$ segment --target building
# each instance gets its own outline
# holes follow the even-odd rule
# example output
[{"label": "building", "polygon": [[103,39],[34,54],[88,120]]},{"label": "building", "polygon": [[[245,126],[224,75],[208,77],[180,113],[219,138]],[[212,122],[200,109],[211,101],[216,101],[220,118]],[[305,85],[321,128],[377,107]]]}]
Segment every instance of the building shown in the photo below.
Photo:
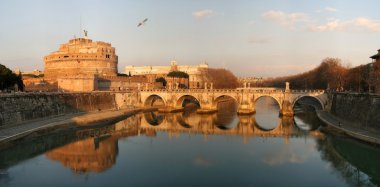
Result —
[{"label": "building", "polygon": [[372,58],[372,63],[369,64],[369,68],[370,70],[368,83],[370,84],[369,87],[370,87],[369,89],[378,94],[380,94],[380,49],[379,49],[377,54],[370,56],[371,60]]},{"label": "building", "polygon": [[[157,78],[161,77],[165,78],[167,82],[171,87],[175,87],[176,83],[184,84],[191,89],[204,88],[204,84],[209,81],[208,73],[208,64],[205,63],[193,66],[181,66],[177,65],[177,62],[173,60],[170,66],[125,66],[125,74],[133,76],[138,75],[143,75],[147,77],[149,82],[154,82]],[[187,80],[168,77],[167,78],[167,74],[172,71],[181,71],[187,73],[189,76],[188,83]]]},{"label": "building", "polygon": [[61,45],[58,51],[50,53],[50,54],[44,57],[45,67],[44,75],[45,79],[54,80],[65,77],[74,77],[80,75],[88,75],[111,76],[117,76],[117,72],[118,57],[115,53],[115,48],[108,43],[99,41],[94,42],[90,39],[86,38],[75,38],[66,43]]},{"label": "building", "polygon": [[261,77],[240,77],[239,76],[238,81],[241,86],[244,86],[244,84],[249,84],[250,87],[262,87],[263,85],[263,81],[265,80]]}]

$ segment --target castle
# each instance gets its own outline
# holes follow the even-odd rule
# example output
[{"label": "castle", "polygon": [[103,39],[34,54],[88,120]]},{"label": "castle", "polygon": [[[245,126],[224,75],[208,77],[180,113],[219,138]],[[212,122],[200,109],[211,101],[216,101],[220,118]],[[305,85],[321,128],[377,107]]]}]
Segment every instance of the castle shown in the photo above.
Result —
[{"label": "castle", "polygon": [[82,75],[89,75],[112,76],[117,76],[117,72],[118,57],[115,53],[115,48],[108,43],[98,41],[94,43],[91,39],[83,38],[76,38],[71,40],[67,43],[61,45],[58,51],[52,53],[44,57],[45,65],[45,78],[47,79],[54,80],[60,77],[68,77]]},{"label": "castle", "polygon": [[118,72],[117,68],[118,62],[118,57],[115,52],[115,48],[109,43],[98,41],[95,42],[90,39],[88,39],[86,34],[86,38],[76,38],[72,39],[67,43],[61,44],[59,50],[51,53],[44,57],[45,66],[44,75],[43,77],[35,78],[30,78],[24,81],[27,91],[80,91],[113,90],[115,91],[120,90],[137,89],[141,83],[153,87],[157,86],[157,83],[148,83],[146,77],[142,76],[135,76],[131,77],[123,76],[118,76]]}]

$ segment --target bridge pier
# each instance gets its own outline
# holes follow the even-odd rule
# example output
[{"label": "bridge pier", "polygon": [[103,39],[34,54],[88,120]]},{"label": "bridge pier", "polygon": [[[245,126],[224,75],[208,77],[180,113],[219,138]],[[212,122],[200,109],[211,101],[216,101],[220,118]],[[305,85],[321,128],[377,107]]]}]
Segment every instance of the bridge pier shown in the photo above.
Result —
[{"label": "bridge pier", "polygon": [[294,112],[292,106],[292,104],[288,101],[283,101],[282,108],[280,111],[280,116],[287,116],[291,117],[294,116]]},{"label": "bridge pier", "polygon": [[250,115],[256,113],[256,111],[254,107],[249,105],[240,105],[237,112],[240,115]]},{"label": "bridge pier", "polygon": [[218,112],[217,111],[217,109],[215,108],[201,108],[197,110],[197,113],[200,114],[210,114]]},{"label": "bridge pier", "polygon": [[183,111],[183,108],[168,107],[163,107],[165,108],[160,108],[159,107],[158,112],[165,113],[172,113],[179,112]]},{"label": "bridge pier", "polygon": [[280,112],[280,116],[287,116],[291,117],[294,116],[293,106],[292,105],[290,101],[290,93],[289,82],[286,82],[286,86],[284,94],[284,98],[282,104],[282,106]]}]

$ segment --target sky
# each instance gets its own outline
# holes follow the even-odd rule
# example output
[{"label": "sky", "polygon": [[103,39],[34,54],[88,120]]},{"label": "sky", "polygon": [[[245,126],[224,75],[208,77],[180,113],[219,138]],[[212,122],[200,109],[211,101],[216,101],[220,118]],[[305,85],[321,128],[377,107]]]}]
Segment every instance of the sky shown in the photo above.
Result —
[{"label": "sky", "polygon": [[[0,63],[12,69],[18,68],[24,72],[36,69],[43,70],[44,66],[43,57],[58,50],[60,44],[67,43],[71,38],[83,36],[80,28],[87,30],[90,38],[96,41],[103,41],[111,43],[119,57],[118,72],[123,72],[126,65],[142,66],[147,65],[169,65],[171,60],[176,60],[179,65],[195,65],[206,62],[213,68],[227,68],[238,76],[274,77],[298,73],[309,70],[319,65],[324,58],[329,57],[340,58],[344,63],[354,66],[371,62],[369,56],[375,54],[380,47],[380,1],[375,0],[184,0],[43,0],[0,0]],[[149,18],[145,25],[137,28],[137,24],[145,18]]]}]

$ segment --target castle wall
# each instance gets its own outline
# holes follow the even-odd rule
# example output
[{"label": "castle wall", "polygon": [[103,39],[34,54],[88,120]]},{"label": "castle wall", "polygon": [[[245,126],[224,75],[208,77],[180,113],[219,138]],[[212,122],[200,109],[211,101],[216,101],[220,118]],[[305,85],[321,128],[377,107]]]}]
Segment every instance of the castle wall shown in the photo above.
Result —
[{"label": "castle wall", "polygon": [[134,93],[99,92],[94,92],[90,93],[32,93],[10,94],[0,95],[0,126],[7,125],[17,124],[31,120],[40,119],[81,112],[89,112],[107,110],[112,110],[125,107],[136,102],[138,96]]},{"label": "castle wall", "polygon": [[61,45],[58,51],[52,53],[44,57],[45,65],[45,79],[55,80],[59,78],[65,77],[69,77],[81,75],[88,75],[111,76],[117,76],[117,69],[118,57],[115,53],[115,48],[112,47],[111,44],[103,42],[93,42],[92,40],[83,38],[71,39],[68,44],[66,43]]},{"label": "castle wall", "polygon": [[81,74],[90,75],[98,74],[104,76],[117,76],[117,62],[109,60],[93,59],[70,59],[66,60],[54,60],[50,61],[50,60],[45,61],[45,79],[56,79],[61,77],[70,76],[76,76]]}]

